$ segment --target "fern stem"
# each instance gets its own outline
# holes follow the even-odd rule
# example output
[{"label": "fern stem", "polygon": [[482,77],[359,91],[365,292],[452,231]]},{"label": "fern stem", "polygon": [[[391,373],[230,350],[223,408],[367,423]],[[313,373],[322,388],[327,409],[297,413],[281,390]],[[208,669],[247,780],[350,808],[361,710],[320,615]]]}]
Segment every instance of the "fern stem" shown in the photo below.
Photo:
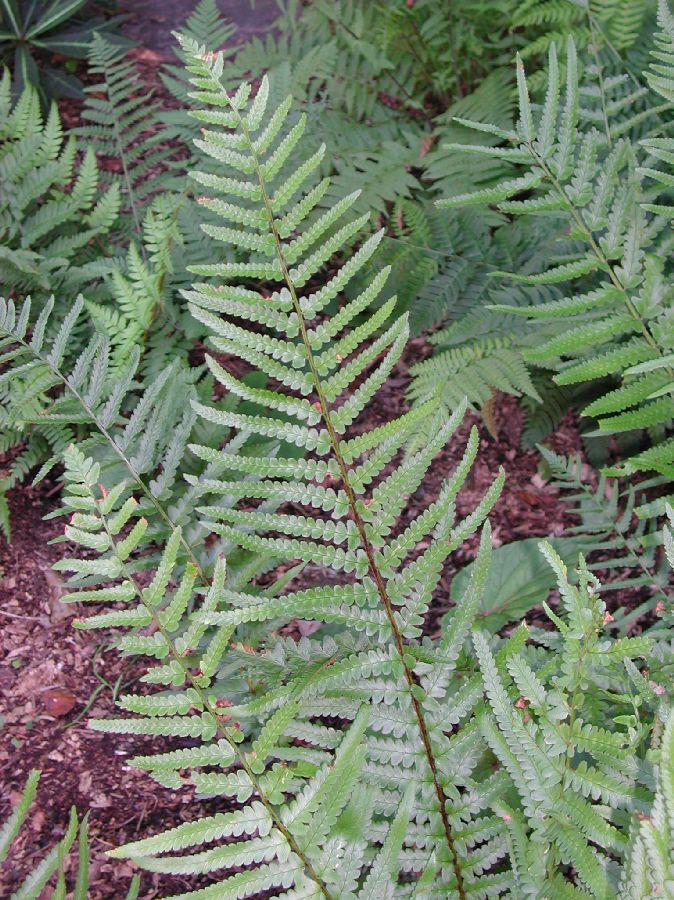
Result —
[{"label": "fern stem", "polygon": [[118,554],[116,542],[109,528],[98,499],[94,496],[94,501],[105,531],[109,539],[114,553],[120,564],[125,577],[133,587],[139,602],[151,617],[153,625],[164,639],[173,658],[181,668],[183,676],[198,696],[204,710],[212,716],[216,724],[216,734],[227,742],[234,754],[237,761],[248,777],[262,804],[268,813],[275,827],[284,837],[292,851],[301,861],[307,874],[315,883],[326,900],[336,900],[292,834],[282,821],[274,807],[264,793],[257,777],[250,767],[238,744],[231,738],[219,720],[221,711],[211,703],[205,691],[195,678],[186,663],[185,658],[178,650],[160,619],[158,611],[143,601],[142,590],[137,584],[124,558]]},{"label": "fern stem", "polygon": [[592,35],[591,50],[597,71],[597,75],[604,128],[607,140],[608,148],[612,148],[612,141],[609,124],[607,106],[605,86],[602,70],[602,66],[600,61],[596,43],[595,26],[593,17],[590,14],[588,8],[588,18]]},{"label": "fern stem", "polygon": [[[128,199],[135,230],[138,235],[143,234],[137,211],[134,190],[126,159],[126,149],[119,126],[120,122],[120,117],[114,108],[112,119],[112,127],[117,147],[117,156],[121,162],[123,178]],[[105,85],[109,102],[111,107],[115,105],[112,99],[112,89],[110,85],[107,61],[103,62]],[[147,262],[145,248],[141,240],[140,249],[143,260]]]},{"label": "fern stem", "polygon": [[257,154],[246,123],[238,110],[235,111],[253,161],[263,203],[274,240],[277,258],[298,319],[300,335],[304,345],[318,401],[354,523],[357,529],[362,547],[367,557],[369,570],[374,581],[394,638],[395,647],[401,662],[411,701],[433,782],[446,842],[450,852],[460,900],[466,900],[467,895],[458,852],[446,808],[448,800],[441,785],[436,761],[422,707],[414,692],[416,685],[415,677],[405,658],[405,645],[385,583],[375,561],[375,552],[366,532],[365,524],[359,512],[357,500],[349,479],[348,469],[341,450],[339,437],[332,422],[330,410],[322,388],[322,384],[308,336],[306,324],[300,302],[284,256],[283,247]]}]

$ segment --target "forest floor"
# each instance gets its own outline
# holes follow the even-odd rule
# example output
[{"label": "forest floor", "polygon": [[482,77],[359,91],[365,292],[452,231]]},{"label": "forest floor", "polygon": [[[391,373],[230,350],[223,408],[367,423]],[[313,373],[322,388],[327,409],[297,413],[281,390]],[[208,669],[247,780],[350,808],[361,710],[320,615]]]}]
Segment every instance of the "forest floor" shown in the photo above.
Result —
[{"label": "forest floor", "polygon": [[[146,50],[153,52],[165,62],[174,60],[172,48],[176,43],[172,33],[180,28],[183,22],[195,7],[195,0],[144,0],[140,3],[134,0],[119,3],[119,11],[129,16],[125,26],[126,33]],[[237,30],[234,39],[236,43],[243,43],[254,37],[264,37],[279,14],[279,7],[276,0],[235,0],[218,0],[218,6],[222,14],[236,25]]]},{"label": "forest floor", "polygon": [[[8,815],[33,767],[43,770],[37,798],[26,827],[0,879],[0,896],[8,896],[21,873],[25,873],[61,835],[72,804],[82,813],[90,809],[91,871],[90,900],[124,898],[134,866],[106,860],[105,851],[137,837],[151,834],[223,808],[219,800],[197,801],[188,785],[178,792],[158,787],[146,774],[128,765],[130,756],[154,751],[151,739],[108,735],[87,728],[87,719],[115,716],[115,696],[132,686],[141,671],[132,661],[120,659],[105,633],[78,632],[71,626],[78,609],[61,604],[62,580],[50,567],[63,554],[64,544],[48,544],[63,533],[62,519],[43,520],[58,504],[58,475],[35,488],[21,486],[11,496],[12,543],[0,543],[0,822]],[[451,472],[461,456],[470,425],[476,421],[481,435],[481,451],[472,476],[459,497],[458,514],[465,515],[479,501],[501,464],[507,472],[506,487],[491,517],[495,545],[526,537],[560,535],[569,521],[568,510],[538,472],[538,452],[519,449],[525,417],[512,398],[502,398],[496,415],[497,437],[490,435],[478,418],[470,417],[434,463],[425,485],[411,498],[407,515],[411,517],[436,496],[441,480]],[[179,0],[153,0],[142,3],[142,21],[132,13],[139,6],[129,3],[129,33],[144,41],[133,53],[148,83],[162,92],[157,73],[160,63],[170,58],[170,34],[191,6]],[[411,341],[407,353],[368,411],[372,427],[405,411],[404,394],[410,366],[429,351],[421,338]],[[221,9],[239,22],[241,37],[264,33],[276,12],[275,0],[256,0],[254,19],[242,17],[250,8],[247,0],[221,1]],[[449,605],[449,586],[453,573],[462,568],[475,552],[475,539],[454,554],[445,571],[432,619],[434,623]],[[561,454],[580,450],[579,434],[570,416],[546,442]],[[140,896],[145,900],[158,896],[158,876],[145,873]],[[162,894],[178,893],[188,888],[187,879],[162,877]],[[62,111],[69,126],[77,119],[77,107],[67,103]],[[153,27],[146,37],[147,16]]]}]

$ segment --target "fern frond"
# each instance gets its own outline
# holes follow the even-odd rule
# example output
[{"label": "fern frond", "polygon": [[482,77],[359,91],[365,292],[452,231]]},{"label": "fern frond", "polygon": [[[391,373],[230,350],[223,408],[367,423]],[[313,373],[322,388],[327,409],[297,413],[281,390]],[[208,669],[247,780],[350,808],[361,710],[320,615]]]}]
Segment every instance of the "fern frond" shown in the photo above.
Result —
[{"label": "fern frond", "polygon": [[634,897],[645,898],[658,891],[664,892],[663,896],[671,895],[674,884],[673,862],[674,858],[674,836],[672,827],[674,800],[674,772],[672,768],[674,757],[674,714],[670,711],[667,717],[660,747],[658,751],[657,786],[655,797],[650,815],[640,817],[640,821],[635,825],[628,865],[625,869],[620,887],[620,898]]},{"label": "fern frond", "polygon": [[[162,784],[177,786],[184,767],[199,791],[236,796],[239,803],[259,802],[269,816],[264,832],[251,833],[246,840],[179,858],[158,857],[172,837],[148,843],[146,867],[160,871],[223,872],[224,876],[203,894],[247,896],[272,885],[337,897],[342,884],[355,884],[354,895],[370,896],[384,878],[397,890],[400,874],[427,869],[431,853],[437,862],[424,877],[463,897],[469,884],[478,890],[504,852],[498,820],[466,826],[464,798],[476,815],[487,806],[473,777],[478,731],[471,725],[459,739],[446,737],[446,708],[462,687],[451,678],[479,603],[490,543],[489,526],[483,530],[478,571],[463,609],[434,653],[421,649],[421,626],[447,556],[483,523],[498,496],[503,476],[498,476],[472,514],[455,522],[454,505],[478,449],[474,433],[463,460],[430,506],[389,540],[408,493],[416,490],[436,454],[461,422],[463,406],[427,445],[388,471],[419,411],[369,431],[357,426],[362,414],[401,355],[407,333],[405,316],[372,339],[393,308],[389,302],[350,331],[344,330],[370,307],[384,288],[386,272],[377,276],[331,318],[324,306],[362,268],[368,254],[355,254],[318,290],[323,266],[363,225],[362,215],[340,224],[355,198],[313,215],[311,197],[319,156],[297,165],[291,155],[300,131],[287,125],[288,103],[269,117],[265,80],[252,100],[248,84],[230,96],[220,82],[223,60],[184,40],[199,105],[194,115],[207,123],[200,145],[219,162],[217,181],[197,175],[210,189],[226,187],[224,200],[202,202],[242,228],[205,228],[212,239],[236,242],[248,262],[194,267],[199,274],[222,279],[222,284],[203,283],[187,294],[195,316],[214,333],[213,344],[253,358],[278,384],[262,388],[229,372],[219,359],[208,363],[214,380],[249,404],[246,412],[202,396],[191,404],[203,422],[277,440],[282,448],[277,460],[256,460],[236,446],[224,453],[196,443],[193,450],[212,470],[201,478],[190,478],[191,490],[226,501],[202,507],[200,528],[220,535],[225,546],[345,571],[345,584],[287,592],[279,596],[226,586],[224,563],[196,570],[177,523],[150,564],[143,552],[151,532],[141,504],[122,486],[99,498],[100,467],[74,447],[66,451],[69,506],[75,511],[66,536],[98,556],[74,557],[58,565],[72,573],[73,600],[116,601],[125,607],[88,617],[80,626],[132,628],[118,640],[121,651],[152,658],[145,682],[159,686],[154,693],[120,697],[121,708],[134,717],[93,723],[104,731],[196,738],[202,746],[185,754],[179,748],[137,761]],[[263,623],[279,627],[300,615],[342,628],[336,639],[278,642]],[[356,786],[364,781],[372,789],[372,814],[355,833],[345,829]],[[401,784],[388,752],[391,728],[415,749],[408,781]],[[330,705],[349,725],[326,748],[316,721]],[[253,626],[269,649],[263,654],[242,652],[233,641]],[[144,415],[153,415],[151,397],[124,427],[129,441],[139,439]],[[455,710],[459,722],[469,718],[479,698],[473,687]],[[269,298],[250,279],[263,271],[278,288]],[[261,681],[251,696],[241,678],[258,666]],[[300,747],[289,738],[295,733],[317,737],[319,746]],[[227,471],[258,476],[250,480],[220,480]],[[150,584],[135,577],[138,567],[155,571]],[[438,671],[429,692],[419,680],[429,671]],[[291,444],[309,450],[305,460],[292,454]],[[299,509],[275,509],[292,498]],[[272,122],[275,137],[259,142]],[[243,864],[255,867],[233,875],[230,869]],[[290,213],[294,231],[281,233]],[[379,853],[364,852],[374,840]]]},{"label": "fern frond", "polygon": [[[611,809],[641,811],[650,800],[648,791],[618,763],[629,753],[629,734],[618,728],[609,732],[601,728],[600,707],[577,692],[577,685],[601,682],[609,670],[625,683],[619,665],[620,656],[639,657],[649,650],[645,639],[620,639],[615,642],[602,633],[606,624],[605,607],[596,592],[598,584],[580,557],[578,568],[578,585],[570,583],[565,565],[549,544],[542,543],[540,548],[556,574],[565,618],[544,607],[559,631],[554,653],[546,656],[522,653],[510,655],[504,665],[499,665],[486,636],[478,631],[473,638],[491,711],[482,718],[483,733],[518,789],[524,817],[499,803],[495,806],[508,822],[512,863],[521,887],[526,883],[543,895],[558,896],[569,889],[593,897],[616,896],[618,875],[611,864],[612,855],[624,859],[628,851],[628,818],[613,819]],[[535,629],[531,636],[546,643],[547,632]],[[612,644],[617,658],[611,657]]]},{"label": "fern frond", "polygon": [[[583,83],[579,75],[575,44],[569,39],[566,56],[566,85],[563,90],[555,44],[550,44],[547,95],[539,113],[533,108],[521,59],[517,68],[520,117],[516,132],[501,134],[509,146],[492,148],[494,155],[510,167],[517,167],[516,177],[507,177],[488,189],[455,196],[439,203],[450,206],[490,202],[504,212],[520,215],[557,214],[569,222],[573,242],[571,256],[537,274],[512,273],[511,279],[532,285],[580,283],[581,290],[554,302],[508,311],[557,324],[552,336],[524,352],[527,360],[559,370],[554,379],[560,384],[578,383],[616,372],[622,386],[586,408],[585,414],[596,417],[601,436],[667,426],[671,417],[667,395],[672,378],[667,331],[667,295],[660,261],[647,213],[653,206],[645,203],[632,145],[611,128],[614,118],[620,118],[621,101],[611,107],[611,92],[618,89],[620,80],[601,81],[606,125],[603,137],[591,121],[590,129],[584,124]],[[630,365],[652,362],[662,366],[662,380],[650,392]],[[638,455],[624,463],[632,472],[649,466],[669,471],[656,449],[650,456]],[[482,145],[461,145],[464,152],[482,153]],[[482,122],[462,123],[482,131]]]},{"label": "fern frond", "polygon": [[120,173],[106,172],[107,183],[116,186],[123,198],[123,208],[130,216],[137,235],[141,232],[142,208],[153,187],[149,174],[175,153],[172,147],[158,146],[163,136],[156,129],[158,107],[148,97],[131,62],[126,59],[126,51],[108,41],[99,34],[95,34],[89,50],[90,72],[102,79],[84,89],[87,95],[83,118],[90,123],[79,127],[77,131],[100,155],[115,158],[121,167]]}]

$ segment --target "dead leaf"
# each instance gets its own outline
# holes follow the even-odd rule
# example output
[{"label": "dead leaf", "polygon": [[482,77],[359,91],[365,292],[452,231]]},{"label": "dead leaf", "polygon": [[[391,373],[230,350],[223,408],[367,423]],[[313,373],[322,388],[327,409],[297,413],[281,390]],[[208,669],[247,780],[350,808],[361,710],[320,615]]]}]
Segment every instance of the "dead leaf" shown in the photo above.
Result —
[{"label": "dead leaf", "polygon": [[45,815],[43,811],[38,808],[35,808],[30,817],[30,825],[32,829],[37,832],[41,831],[45,821]]},{"label": "dead leaf", "polygon": [[79,778],[78,787],[79,792],[84,796],[89,796],[92,783],[92,773],[89,771],[83,771]]},{"label": "dead leaf", "polygon": [[76,698],[73,693],[66,688],[55,688],[47,691],[43,694],[42,699],[45,710],[48,714],[57,717],[61,717],[67,715],[73,708],[76,702]]},{"label": "dead leaf", "polygon": [[137,48],[129,52],[129,56],[140,62],[150,63],[158,65],[162,63],[162,56],[154,50],[147,48]]}]

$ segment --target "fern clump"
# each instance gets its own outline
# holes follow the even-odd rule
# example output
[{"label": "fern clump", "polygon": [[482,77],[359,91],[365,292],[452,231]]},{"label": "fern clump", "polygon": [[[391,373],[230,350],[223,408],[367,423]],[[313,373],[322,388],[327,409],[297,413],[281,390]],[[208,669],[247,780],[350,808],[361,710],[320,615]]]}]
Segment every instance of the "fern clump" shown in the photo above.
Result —
[{"label": "fern clump", "polygon": [[102,192],[97,188],[100,176],[93,149],[87,148],[78,163],[76,141],[74,135],[65,136],[56,105],[52,105],[46,118],[42,114],[38,93],[29,86],[14,103],[10,75],[6,70],[0,83],[0,219],[0,282],[6,292],[33,293],[37,298],[60,289],[70,294],[111,268],[88,250],[88,245],[105,237],[116,224],[120,207],[120,193],[115,185]]},{"label": "fern clump", "polygon": [[[587,897],[617,897],[621,869],[615,861],[627,858],[633,814],[646,815],[650,807],[652,776],[648,766],[637,766],[634,752],[647,745],[651,726],[650,715],[640,708],[635,696],[645,682],[637,667],[649,655],[650,643],[645,637],[611,639],[605,629],[612,619],[599,595],[599,583],[581,558],[577,585],[570,582],[566,567],[549,544],[541,547],[557,577],[562,609],[557,614],[544,603],[544,609],[559,630],[530,629],[533,645],[510,657],[500,671],[484,633],[475,633],[474,640],[489,706],[480,721],[484,736],[516,785],[520,808],[516,810],[500,798],[494,807],[506,821],[517,896],[564,896],[570,889],[566,870],[571,867],[575,874],[571,880]],[[648,706],[668,689],[653,672],[646,688]]]}]

